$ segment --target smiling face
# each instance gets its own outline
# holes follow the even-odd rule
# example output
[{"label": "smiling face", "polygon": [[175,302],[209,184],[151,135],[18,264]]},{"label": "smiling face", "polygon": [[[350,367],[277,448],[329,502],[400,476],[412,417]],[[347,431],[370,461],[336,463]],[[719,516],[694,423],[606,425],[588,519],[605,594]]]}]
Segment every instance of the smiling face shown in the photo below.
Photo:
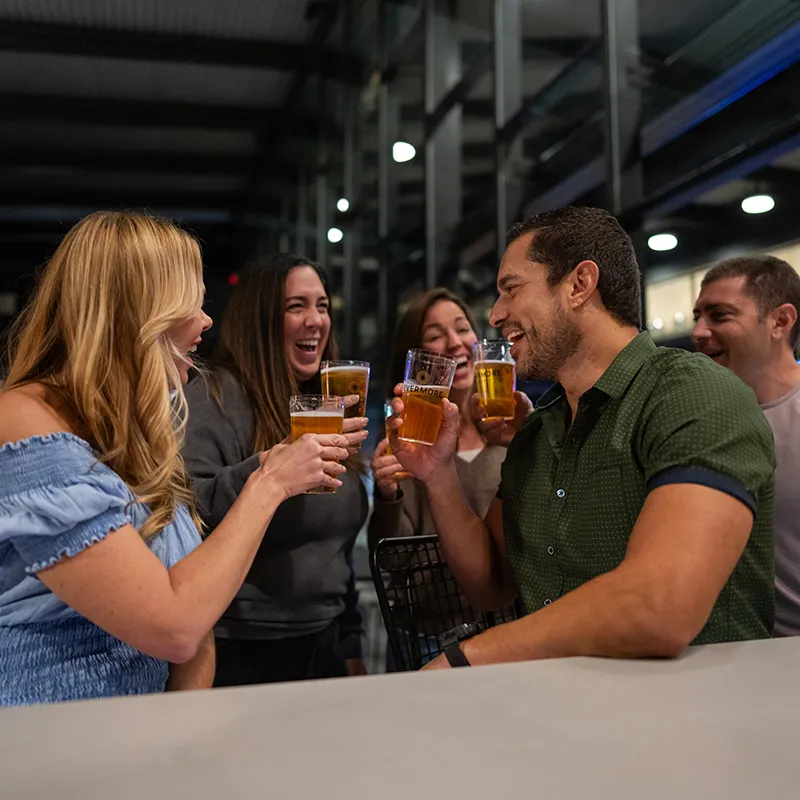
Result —
[{"label": "smiling face", "polygon": [[746,290],[747,277],[741,276],[715,280],[703,287],[694,309],[695,324],[691,336],[698,350],[732,371],[749,384],[753,378],[771,358],[772,334],[771,314],[761,315],[756,301]]},{"label": "smiling face", "polygon": [[284,340],[288,362],[296,380],[300,383],[310,380],[318,373],[322,356],[329,338],[331,323],[329,312],[329,300],[319,276],[313,268],[308,266],[300,266],[290,270],[285,281]]},{"label": "smiling face", "polygon": [[423,321],[421,341],[422,348],[454,357],[458,364],[452,385],[453,389],[471,389],[474,383],[475,377],[472,350],[472,345],[477,341],[477,337],[466,315],[459,305],[449,300],[440,300],[432,305],[428,310]]},{"label": "smiling face", "polygon": [[511,354],[516,362],[517,374],[524,379],[556,381],[560,367],[577,351],[582,335],[576,324],[569,319],[565,297],[569,276],[554,286],[548,284],[546,265],[531,262],[528,258],[528,249],[535,232],[518,237],[507,248],[501,262],[497,282],[499,297],[492,310],[490,321],[493,326],[501,329],[504,337],[512,342]]},{"label": "smiling face", "polygon": [[173,354],[173,360],[178,371],[182,385],[189,381],[189,370],[192,365],[192,355],[196,350],[201,341],[202,334],[212,326],[212,319],[200,307],[194,315],[188,319],[172,326],[166,334],[178,352]]}]

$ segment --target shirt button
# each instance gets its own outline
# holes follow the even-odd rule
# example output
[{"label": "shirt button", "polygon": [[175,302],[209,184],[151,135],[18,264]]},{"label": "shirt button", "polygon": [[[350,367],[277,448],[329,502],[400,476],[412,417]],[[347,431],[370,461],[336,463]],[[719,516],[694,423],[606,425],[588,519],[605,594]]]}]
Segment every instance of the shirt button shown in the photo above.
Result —
[{"label": "shirt button", "polygon": [[549,546],[547,549],[548,554],[553,555],[554,555],[555,551],[553,546]]},{"label": "shirt button", "polygon": [[557,489],[556,494],[558,498],[564,498],[566,493],[564,489],[561,488]]},{"label": "shirt button", "polygon": [[548,606],[552,603],[551,599],[545,599],[544,602],[544,606]]}]

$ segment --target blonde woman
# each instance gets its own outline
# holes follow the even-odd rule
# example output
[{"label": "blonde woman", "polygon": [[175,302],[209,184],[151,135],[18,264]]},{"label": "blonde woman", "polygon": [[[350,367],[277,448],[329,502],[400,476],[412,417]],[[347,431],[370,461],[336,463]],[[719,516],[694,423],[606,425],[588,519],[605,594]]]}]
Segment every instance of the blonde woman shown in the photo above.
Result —
[{"label": "blonde woman", "polygon": [[0,706],[206,687],[212,684],[214,667],[212,628],[241,585],[274,512],[284,500],[318,484],[341,486],[336,476],[345,469],[329,459],[346,459],[348,439],[344,436],[306,437],[292,446],[277,445],[263,455],[225,519],[202,544],[193,500],[180,451],[186,412],[181,384],[186,383],[192,354],[211,321],[203,311],[202,265],[197,241],[168,222],[138,214],[98,212],[79,222],[66,236],[48,264],[36,294],[12,336],[8,374],[0,404]]}]

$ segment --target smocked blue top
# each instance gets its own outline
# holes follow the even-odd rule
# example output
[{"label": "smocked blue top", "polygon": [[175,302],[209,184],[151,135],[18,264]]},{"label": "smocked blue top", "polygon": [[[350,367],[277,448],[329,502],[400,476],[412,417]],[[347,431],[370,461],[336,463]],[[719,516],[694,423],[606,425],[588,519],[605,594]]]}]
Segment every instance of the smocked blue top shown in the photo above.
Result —
[{"label": "smocked blue top", "polygon": [[[112,636],[67,606],[37,578],[37,572],[98,542],[127,523],[140,530],[150,512],[146,506],[137,503],[123,479],[102,463],[87,442],[69,432],[34,437],[0,447],[0,706],[52,702],[164,691],[168,675],[168,663],[144,654]],[[200,536],[186,508],[180,506],[172,523],[146,543],[168,569],[200,544]]]}]

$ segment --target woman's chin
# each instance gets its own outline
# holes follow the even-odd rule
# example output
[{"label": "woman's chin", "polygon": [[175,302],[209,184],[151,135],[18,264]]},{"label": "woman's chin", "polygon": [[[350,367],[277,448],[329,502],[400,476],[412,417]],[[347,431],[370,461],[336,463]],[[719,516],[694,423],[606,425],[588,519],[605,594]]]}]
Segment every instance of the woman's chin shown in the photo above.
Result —
[{"label": "woman's chin", "polygon": [[314,378],[320,370],[320,363],[319,361],[314,364],[304,364],[300,365],[295,362],[291,364],[295,379],[298,383],[304,383]]},{"label": "woman's chin", "polygon": [[462,391],[472,390],[474,387],[474,372],[470,375],[463,378],[458,378],[453,381],[451,390]]}]

